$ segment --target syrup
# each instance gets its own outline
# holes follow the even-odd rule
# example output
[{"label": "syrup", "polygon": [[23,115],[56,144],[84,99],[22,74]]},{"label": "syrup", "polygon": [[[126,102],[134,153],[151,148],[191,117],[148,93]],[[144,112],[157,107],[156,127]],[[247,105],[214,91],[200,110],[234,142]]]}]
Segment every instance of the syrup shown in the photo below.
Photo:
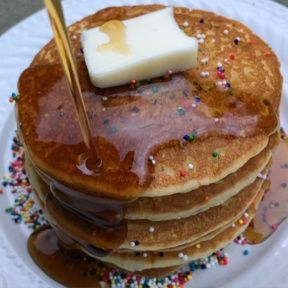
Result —
[{"label": "syrup", "polygon": [[[68,42],[61,40],[60,28],[55,30],[55,37],[63,64],[54,64],[29,68],[21,76],[19,82],[20,97],[18,115],[24,142],[35,163],[35,169],[47,187],[44,209],[48,219],[55,231],[45,230],[32,234],[28,242],[29,251],[33,259],[44,271],[64,284],[85,287],[86,283],[81,280],[79,274],[81,265],[86,266],[81,261],[76,265],[74,260],[69,260],[73,274],[75,269],[75,279],[61,268],[57,269],[66,258],[60,252],[60,244],[66,247],[80,247],[92,256],[104,256],[116,250],[126,240],[127,226],[124,219],[125,204],[138,198],[152,180],[153,165],[148,162],[149,156],[166,147],[178,148],[185,143],[183,136],[190,132],[200,140],[214,135],[224,137],[247,137],[264,133],[270,136],[278,126],[277,116],[271,105],[267,105],[258,98],[240,92],[232,96],[228,91],[213,91],[213,96],[195,83],[188,72],[142,82],[138,85],[98,89],[91,84],[83,58],[78,59],[76,72]],[[101,51],[116,51],[120,53],[129,53],[129,47],[126,42],[125,27],[123,22],[115,20],[105,23],[100,29],[109,36],[110,42],[99,47]],[[57,14],[50,13],[51,20],[57,27]],[[78,224],[71,227],[66,219]],[[202,99],[195,104],[195,95]]]},{"label": "syrup", "polygon": [[130,54],[131,50],[129,46],[126,41],[126,26],[122,21],[116,20],[112,20],[105,23],[100,27],[100,31],[107,34],[107,35],[110,39],[111,40],[107,43],[101,45],[96,49],[100,52],[113,52],[123,54]]},{"label": "syrup", "polygon": [[104,278],[103,271],[103,264],[94,259],[88,257],[82,252],[78,250],[64,249],[62,248],[64,244],[59,242],[59,238],[55,231],[51,228],[45,228],[37,232],[35,232],[29,237],[28,244],[28,250],[37,265],[42,268],[47,275],[64,285],[68,287],[108,287],[103,282]]},{"label": "syrup", "polygon": [[288,144],[287,140],[281,140],[279,146],[275,149],[272,160],[273,161],[270,172],[271,184],[269,190],[265,194],[263,199],[258,208],[256,215],[244,234],[250,244],[257,244],[262,242],[274,233],[283,220],[287,218],[288,214]]}]

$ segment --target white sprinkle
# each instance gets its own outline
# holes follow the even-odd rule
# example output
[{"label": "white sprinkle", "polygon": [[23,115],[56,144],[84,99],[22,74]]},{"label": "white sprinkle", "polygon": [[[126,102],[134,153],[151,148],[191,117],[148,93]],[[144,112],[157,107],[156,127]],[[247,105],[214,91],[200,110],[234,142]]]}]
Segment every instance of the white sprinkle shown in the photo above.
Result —
[{"label": "white sprinkle", "polygon": [[156,160],[154,159],[150,161],[153,163],[151,164],[156,165]]},{"label": "white sprinkle", "polygon": [[210,41],[213,43],[215,43],[216,40],[214,38]]},{"label": "white sprinkle", "polygon": [[196,103],[192,103],[192,107],[195,108],[197,107]]},{"label": "white sprinkle", "polygon": [[202,34],[199,33],[195,36],[199,39],[203,38],[202,37]]},{"label": "white sprinkle", "polygon": [[208,77],[209,76],[209,72],[207,71],[201,71],[200,74],[201,77],[204,78]]},{"label": "white sprinkle", "polygon": [[148,255],[145,251],[143,254],[144,259],[145,257],[146,259]]},{"label": "white sprinkle", "polygon": [[108,97],[104,96],[102,98],[103,102],[104,101],[108,100]]},{"label": "white sprinkle", "polygon": [[149,226],[149,231],[150,233],[154,233],[155,229],[152,225],[150,228]]},{"label": "white sprinkle", "polygon": [[234,222],[231,226],[233,228],[237,227],[236,226]]},{"label": "white sprinkle", "polygon": [[214,120],[217,124],[219,122],[219,118],[214,118]]},{"label": "white sprinkle", "polygon": [[148,158],[150,158],[148,159],[152,161],[154,158],[151,154]]},{"label": "white sprinkle", "polygon": [[221,62],[218,62],[217,67],[219,68],[223,66]]},{"label": "white sprinkle", "polygon": [[188,27],[189,26],[189,22],[187,21],[186,20],[183,24],[184,27]]},{"label": "white sprinkle", "polygon": [[105,106],[103,109],[102,107],[102,111],[105,112],[106,110]]},{"label": "white sprinkle", "polygon": [[228,59],[226,57],[224,60],[225,63],[228,63]]},{"label": "white sprinkle", "polygon": [[201,60],[202,65],[203,64],[208,64],[208,57],[204,58]]},{"label": "white sprinkle", "polygon": [[250,217],[249,216],[249,215],[246,211],[244,214],[245,219],[246,218]]},{"label": "white sprinkle", "polygon": [[226,35],[230,34],[228,33],[230,32],[226,29],[222,32]]},{"label": "white sprinkle", "polygon": [[188,166],[189,169],[193,169],[194,167],[192,163],[189,163]]},{"label": "white sprinkle", "polygon": [[206,41],[202,38],[200,38],[199,40],[198,38],[198,43],[201,44],[202,44]]},{"label": "white sprinkle", "polygon": [[135,247],[136,245],[134,241],[131,241],[130,244],[131,247]]},{"label": "white sprinkle", "polygon": [[178,255],[179,258],[183,258],[184,256],[184,255],[181,251]]},{"label": "white sprinkle", "polygon": [[188,261],[188,256],[186,255],[184,255],[183,258],[184,261]]},{"label": "white sprinkle", "polygon": [[72,35],[72,39],[77,39],[77,35],[73,34],[75,35]]},{"label": "white sprinkle", "polygon": [[260,173],[259,172],[258,178],[262,180],[266,180],[267,178],[267,176]]}]

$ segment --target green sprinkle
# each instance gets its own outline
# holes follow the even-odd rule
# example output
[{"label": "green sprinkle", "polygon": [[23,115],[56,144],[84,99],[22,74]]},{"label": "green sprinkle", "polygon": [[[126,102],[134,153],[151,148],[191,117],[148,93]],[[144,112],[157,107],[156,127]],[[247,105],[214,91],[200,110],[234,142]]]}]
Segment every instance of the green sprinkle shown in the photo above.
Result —
[{"label": "green sprinkle", "polygon": [[178,115],[181,116],[185,115],[185,111],[182,107],[178,107],[177,110]]},{"label": "green sprinkle", "polygon": [[219,158],[220,157],[220,153],[216,151],[212,152],[212,157],[215,158]]}]

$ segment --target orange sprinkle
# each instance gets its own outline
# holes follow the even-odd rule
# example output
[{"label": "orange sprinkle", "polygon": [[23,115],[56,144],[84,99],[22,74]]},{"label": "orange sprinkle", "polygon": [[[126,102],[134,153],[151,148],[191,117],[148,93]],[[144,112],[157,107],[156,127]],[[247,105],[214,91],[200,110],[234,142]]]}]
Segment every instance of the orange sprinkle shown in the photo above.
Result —
[{"label": "orange sprinkle", "polygon": [[263,55],[267,56],[271,56],[273,54],[269,51],[268,51]]},{"label": "orange sprinkle", "polygon": [[241,225],[245,224],[244,223],[244,222],[241,218],[239,221],[240,226]]},{"label": "orange sprinkle", "polygon": [[205,201],[208,201],[209,199],[209,197],[207,196],[205,196]]},{"label": "orange sprinkle", "polygon": [[231,52],[230,54],[229,52],[229,57],[231,60],[235,60],[236,56],[235,57],[235,53]]}]

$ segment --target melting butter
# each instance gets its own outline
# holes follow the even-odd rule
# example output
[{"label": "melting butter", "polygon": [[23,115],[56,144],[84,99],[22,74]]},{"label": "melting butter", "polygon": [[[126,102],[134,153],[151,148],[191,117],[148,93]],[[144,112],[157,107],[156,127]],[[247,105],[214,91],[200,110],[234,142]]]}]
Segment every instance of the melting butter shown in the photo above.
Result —
[{"label": "melting butter", "polygon": [[172,7],[168,7],[155,12],[150,13],[124,21],[114,20],[105,23],[101,26],[88,30],[82,32],[81,37],[85,60],[91,81],[93,85],[100,88],[104,88],[127,84],[132,80],[145,80],[165,75],[169,69],[175,72],[185,71],[192,68],[196,65],[197,59],[198,44],[195,38],[187,36],[178,25],[174,17],[174,11]]}]

